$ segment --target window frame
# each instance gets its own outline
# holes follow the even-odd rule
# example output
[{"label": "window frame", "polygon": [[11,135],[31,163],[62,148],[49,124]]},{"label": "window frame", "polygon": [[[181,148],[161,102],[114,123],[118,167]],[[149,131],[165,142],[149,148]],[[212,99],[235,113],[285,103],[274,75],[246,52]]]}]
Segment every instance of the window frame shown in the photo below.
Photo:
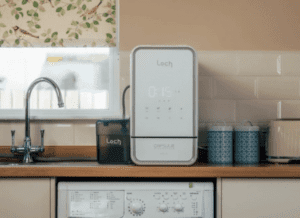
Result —
[{"label": "window frame", "polygon": [[[108,102],[109,108],[107,109],[48,109],[30,109],[29,114],[31,119],[43,120],[54,119],[60,120],[63,119],[85,119],[83,120],[92,119],[97,119],[108,118],[113,117],[114,118],[122,116],[120,105],[120,84],[119,49],[119,43],[120,17],[120,13],[119,0],[116,0],[116,12],[117,10],[116,18],[117,22],[116,27],[116,47],[109,47],[110,52],[109,65],[109,69],[111,69],[109,77]],[[23,109],[0,109],[0,120],[8,120],[25,119],[25,108]],[[26,95],[27,90],[25,92],[25,99]],[[24,104],[26,108],[26,101]]]}]

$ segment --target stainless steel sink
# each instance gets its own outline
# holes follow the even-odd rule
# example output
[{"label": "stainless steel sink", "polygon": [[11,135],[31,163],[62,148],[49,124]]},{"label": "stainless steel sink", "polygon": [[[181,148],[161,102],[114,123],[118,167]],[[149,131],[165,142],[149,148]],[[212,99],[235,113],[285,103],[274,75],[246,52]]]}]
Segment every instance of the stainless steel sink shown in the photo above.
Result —
[{"label": "stainless steel sink", "polygon": [[40,161],[36,161],[31,163],[15,162],[0,162],[0,168],[3,167],[27,167],[25,166],[31,167],[29,166],[43,167],[47,166],[48,167],[96,167],[100,166],[98,162],[96,161],[62,161],[64,162],[56,161],[44,161],[38,162]]},{"label": "stainless steel sink", "polygon": [[40,165],[44,163],[43,161],[43,163],[39,162],[26,163],[18,162],[0,162],[0,167],[3,166],[25,166]]}]

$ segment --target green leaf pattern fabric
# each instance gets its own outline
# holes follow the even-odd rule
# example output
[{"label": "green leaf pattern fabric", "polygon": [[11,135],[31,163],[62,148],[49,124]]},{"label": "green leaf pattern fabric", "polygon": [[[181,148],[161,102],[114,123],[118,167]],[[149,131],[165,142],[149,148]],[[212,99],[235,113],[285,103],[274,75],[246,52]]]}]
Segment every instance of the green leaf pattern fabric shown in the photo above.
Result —
[{"label": "green leaf pattern fabric", "polygon": [[89,47],[116,47],[116,0],[0,0],[0,46],[3,47]]}]

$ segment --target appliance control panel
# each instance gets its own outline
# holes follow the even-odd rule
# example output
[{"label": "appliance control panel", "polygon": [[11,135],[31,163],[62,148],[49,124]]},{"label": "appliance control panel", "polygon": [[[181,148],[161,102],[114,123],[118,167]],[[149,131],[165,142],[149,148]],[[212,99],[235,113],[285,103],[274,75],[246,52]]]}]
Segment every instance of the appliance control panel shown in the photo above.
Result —
[{"label": "appliance control panel", "polygon": [[126,197],[125,210],[125,217],[143,217],[147,218],[154,217],[158,218],[161,217],[170,217],[174,218],[178,217],[203,217],[203,210],[204,202],[203,195],[202,191],[169,190],[167,191],[128,191],[125,193]]},{"label": "appliance control panel", "polygon": [[185,48],[171,49],[157,49],[136,49],[132,56],[131,83],[133,123],[134,130],[132,133],[133,136],[186,136],[194,136],[195,123],[196,117],[196,106],[197,102],[196,98],[197,82],[196,83],[197,74],[195,64],[195,53],[190,49]]},{"label": "appliance control panel", "polygon": [[118,218],[123,216],[122,208],[124,208],[123,200],[124,198],[124,191],[103,191],[95,190],[93,191],[73,191],[69,192],[69,205],[68,210],[69,217],[97,217],[97,214],[101,214],[103,216],[108,216],[112,218]]}]

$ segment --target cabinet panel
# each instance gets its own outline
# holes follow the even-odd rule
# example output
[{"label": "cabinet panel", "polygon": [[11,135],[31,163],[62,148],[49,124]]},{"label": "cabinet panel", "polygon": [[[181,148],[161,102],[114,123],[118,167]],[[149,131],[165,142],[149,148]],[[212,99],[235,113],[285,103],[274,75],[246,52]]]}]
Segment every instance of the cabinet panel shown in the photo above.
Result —
[{"label": "cabinet panel", "polygon": [[222,218],[280,218],[284,217],[292,218],[296,218],[300,217],[300,199],[299,195],[300,191],[300,179],[222,179]]},{"label": "cabinet panel", "polygon": [[0,179],[0,217],[11,218],[21,217],[24,218],[50,218],[50,178],[36,179],[29,179],[25,178],[19,179],[13,179]]}]

